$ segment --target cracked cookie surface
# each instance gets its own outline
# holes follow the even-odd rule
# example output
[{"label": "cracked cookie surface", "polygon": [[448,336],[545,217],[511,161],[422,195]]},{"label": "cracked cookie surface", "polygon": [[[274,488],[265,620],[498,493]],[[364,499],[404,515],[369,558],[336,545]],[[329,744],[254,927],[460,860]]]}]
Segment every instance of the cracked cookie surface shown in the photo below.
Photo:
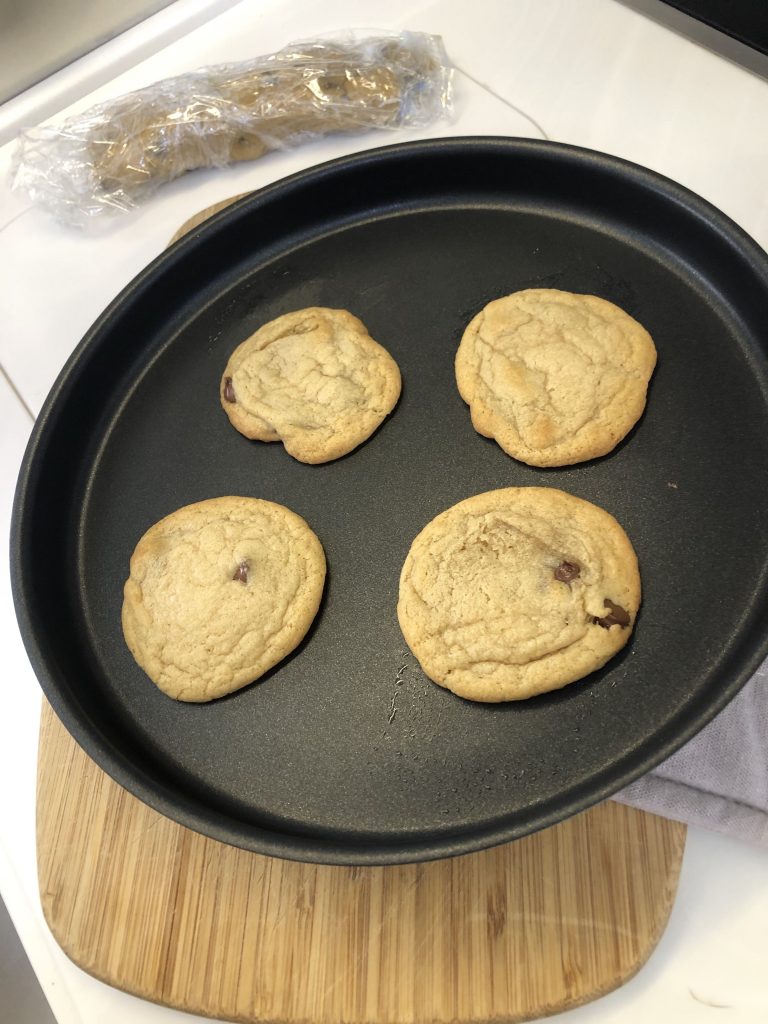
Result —
[{"label": "cracked cookie surface", "polygon": [[183,507],[153,525],[140,539],[130,560],[130,575],[123,590],[122,625],[127,645],[139,665],[163,692],[180,701],[199,702],[216,699],[256,680],[295,649],[309,629],[320,604],[326,572],[325,554],[318,538],[302,518],[285,507],[266,500],[243,497],[218,497]]},{"label": "cracked cookie surface", "polygon": [[532,466],[565,466],[609,453],[628,433],[644,411],[648,384],[656,363],[656,348],[646,329],[616,305],[598,297],[550,289],[527,289],[490,302],[470,323],[464,332],[455,360],[456,381],[462,398],[470,407],[473,426],[480,434],[494,439],[511,456]]},{"label": "cracked cookie surface", "polygon": [[221,403],[233,426],[250,440],[282,441],[287,452],[301,462],[321,463],[341,457],[356,448],[372,434],[396,405],[402,388],[398,365],[385,349],[371,338],[362,322],[346,310],[312,307],[283,315],[260,328],[231,354],[220,384]]},{"label": "cracked cookie surface", "polygon": [[403,635],[428,678],[466,699],[489,702],[523,699],[566,686],[599,668],[628,643],[640,605],[641,587],[636,555],[624,530],[608,512],[586,501],[554,488],[524,487],[489,491],[461,501],[433,519],[415,538],[402,568],[397,612]]}]

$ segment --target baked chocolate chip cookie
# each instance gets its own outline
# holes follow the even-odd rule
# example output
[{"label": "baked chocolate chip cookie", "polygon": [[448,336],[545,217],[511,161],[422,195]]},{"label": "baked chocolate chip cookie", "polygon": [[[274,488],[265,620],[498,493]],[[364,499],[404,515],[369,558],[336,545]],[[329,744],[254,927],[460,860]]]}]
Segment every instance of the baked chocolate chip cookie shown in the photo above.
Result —
[{"label": "baked chocolate chip cookie", "polygon": [[484,702],[518,700],[563,687],[602,666],[628,643],[642,597],[637,557],[623,529],[608,512],[584,500],[553,488],[524,487],[494,490],[463,500],[432,520],[415,538],[402,568],[397,612],[403,635],[428,678],[464,698]]},{"label": "baked chocolate chip cookie", "polygon": [[346,310],[312,307],[283,315],[263,326],[233,351],[222,377],[220,391],[222,405],[233,426],[251,440],[282,441],[287,452],[302,463],[322,463],[339,458],[356,448],[375,431],[399,400],[401,386],[399,367],[386,350],[371,338],[362,322]]},{"label": "baked chocolate chip cookie", "polygon": [[126,643],[139,665],[163,692],[180,701],[203,702],[226,695],[256,680],[295,649],[309,629],[319,607],[327,567],[321,542],[303,519],[288,509],[269,501],[245,497],[220,497],[192,504],[175,511],[151,527],[138,542],[130,561],[130,575],[123,590],[122,625]]},{"label": "baked chocolate chip cookie", "polygon": [[543,467],[573,464],[609,453],[628,433],[644,411],[648,384],[656,363],[656,350],[649,332],[623,310],[602,298],[551,289],[527,289],[490,302],[470,323],[464,332],[454,363],[459,392],[469,406],[473,425],[480,434],[495,439],[505,452],[526,464]]}]

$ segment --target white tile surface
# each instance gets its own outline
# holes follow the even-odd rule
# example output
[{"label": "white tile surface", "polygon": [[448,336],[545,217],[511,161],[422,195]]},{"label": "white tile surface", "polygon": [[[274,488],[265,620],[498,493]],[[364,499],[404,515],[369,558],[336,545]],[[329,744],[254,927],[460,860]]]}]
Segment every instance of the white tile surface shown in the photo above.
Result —
[{"label": "white tile surface", "polygon": [[[451,56],[462,68],[479,69],[476,78],[536,118],[552,139],[608,152],[641,163],[686,185],[722,209],[768,249],[768,83],[619,3],[602,0],[526,0],[494,5],[493,31],[478,31],[478,6],[459,0],[443,0],[437,5]],[[429,11],[410,20],[418,28],[434,23]]]},{"label": "white tile surface", "polygon": [[[531,116],[553,139],[598,148],[638,161],[679,180],[717,204],[768,246],[768,84],[611,0],[415,0],[293,0],[243,0],[239,4],[80,99],[71,111],[205,63],[242,59],[279,48],[289,40],[356,25],[420,29],[442,34],[455,64],[503,98],[497,98],[458,75],[456,122],[430,134],[537,135]],[[201,207],[322,160],[398,140],[387,134],[332,140],[220,172],[196,173],[169,186],[142,210],[91,236],[60,228],[39,210],[28,210],[0,184],[0,359],[31,408],[37,411],[64,360],[101,309],[161,248],[180,222]],[[598,1002],[551,1019],[572,1024],[644,1024],[648,1019],[703,1024],[718,1014],[712,1003],[730,1008],[723,1018],[743,1024],[764,1024],[768,1017],[768,974],[764,969],[768,914],[768,859],[761,850],[691,829],[678,896],[670,924],[652,960],[632,982]],[[0,627],[6,658],[6,712],[0,719],[0,888],[61,1024],[167,1024],[198,1019],[136,1000],[85,976],[62,955],[44,925],[37,897],[34,846],[34,784],[39,695],[13,619],[6,569],[0,576]],[[30,419],[4,382],[0,379],[0,524],[6,536],[9,502]],[[0,175],[9,160],[9,147],[0,152]]]}]

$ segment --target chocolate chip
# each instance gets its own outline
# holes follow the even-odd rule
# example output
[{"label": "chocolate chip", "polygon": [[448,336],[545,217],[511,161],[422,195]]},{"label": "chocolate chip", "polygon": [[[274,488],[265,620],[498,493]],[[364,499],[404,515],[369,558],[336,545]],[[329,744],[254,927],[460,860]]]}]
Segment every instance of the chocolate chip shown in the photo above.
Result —
[{"label": "chocolate chip", "polygon": [[625,609],[606,598],[604,601],[604,606],[609,609],[609,613],[602,617],[593,616],[592,621],[606,629],[616,624],[624,628],[630,625],[630,616]]},{"label": "chocolate chip", "polygon": [[234,581],[238,581],[246,584],[248,580],[249,564],[247,561],[242,561],[238,565],[232,578]]},{"label": "chocolate chip", "polygon": [[224,380],[223,394],[224,398],[227,402],[234,403],[236,402],[236,397],[233,386],[233,382],[231,377],[226,377]]},{"label": "chocolate chip", "polygon": [[580,576],[580,564],[564,560],[554,569],[554,578],[559,581],[568,584]]}]

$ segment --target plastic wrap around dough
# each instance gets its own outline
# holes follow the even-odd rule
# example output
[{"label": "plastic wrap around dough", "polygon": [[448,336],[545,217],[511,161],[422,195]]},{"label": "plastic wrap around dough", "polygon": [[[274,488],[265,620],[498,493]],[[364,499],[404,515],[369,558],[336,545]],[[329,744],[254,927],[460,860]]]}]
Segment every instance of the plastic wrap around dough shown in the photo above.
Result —
[{"label": "plastic wrap around dough", "polygon": [[321,40],[292,44],[277,53],[241,63],[214,66],[160,82],[101,104],[59,125],[29,129],[20,136],[11,174],[12,184],[64,222],[81,225],[110,210],[130,210],[149,196],[155,189],[190,170],[255,159],[270,151],[333,132],[357,132],[369,129],[421,128],[450,113],[452,72],[440,38],[419,32],[346,41]]}]

